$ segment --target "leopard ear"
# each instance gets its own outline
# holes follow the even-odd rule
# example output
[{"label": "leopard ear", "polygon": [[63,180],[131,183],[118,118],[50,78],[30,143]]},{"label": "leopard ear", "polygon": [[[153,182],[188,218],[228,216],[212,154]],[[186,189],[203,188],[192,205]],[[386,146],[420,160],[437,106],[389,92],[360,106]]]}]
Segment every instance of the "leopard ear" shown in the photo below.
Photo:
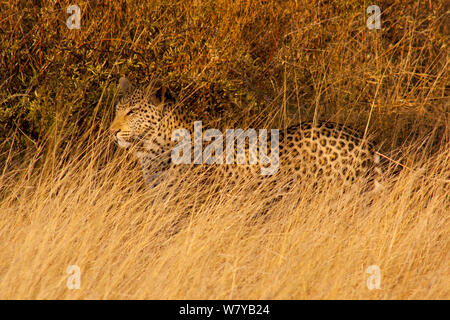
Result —
[{"label": "leopard ear", "polygon": [[153,87],[157,88],[153,93],[153,98],[157,105],[160,105],[171,104],[175,102],[175,99],[168,88],[158,83],[158,85]]},{"label": "leopard ear", "polygon": [[154,95],[156,99],[163,103],[165,102],[165,95],[167,90],[166,87],[162,86],[161,86],[155,91]]},{"label": "leopard ear", "polygon": [[128,79],[124,77],[121,77],[119,80],[119,87],[122,94],[125,94],[129,92],[132,88],[132,86]]}]

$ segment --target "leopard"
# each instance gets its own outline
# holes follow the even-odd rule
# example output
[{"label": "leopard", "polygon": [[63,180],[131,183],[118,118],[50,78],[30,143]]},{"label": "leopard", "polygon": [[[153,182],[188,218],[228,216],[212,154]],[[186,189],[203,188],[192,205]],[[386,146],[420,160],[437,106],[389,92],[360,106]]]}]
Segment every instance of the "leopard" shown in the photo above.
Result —
[{"label": "leopard", "polygon": [[[351,186],[360,180],[362,190],[376,192],[383,188],[380,158],[374,144],[357,130],[343,124],[329,121],[312,121],[295,124],[283,129],[278,129],[278,170],[272,175],[261,175],[261,167],[267,167],[267,163],[262,163],[260,158],[256,163],[246,162],[242,163],[198,164],[182,164],[173,162],[172,151],[178,143],[173,138],[174,132],[181,128],[187,128],[193,133],[195,118],[168,88],[156,80],[148,86],[136,87],[126,78],[122,77],[119,81],[120,93],[121,97],[115,106],[115,115],[110,127],[110,133],[118,146],[134,152],[141,166],[146,186],[155,187],[168,178],[170,169],[178,168],[178,172],[185,172],[189,166],[199,166],[207,170],[214,166],[215,173],[208,181],[223,181],[217,185],[243,183],[251,181],[259,185],[265,180],[270,180],[270,188],[277,189],[308,181],[327,183],[337,182],[343,186]],[[249,158],[254,150],[250,150],[248,139],[245,143],[245,158]],[[272,150],[276,142],[270,137],[267,148]]]}]

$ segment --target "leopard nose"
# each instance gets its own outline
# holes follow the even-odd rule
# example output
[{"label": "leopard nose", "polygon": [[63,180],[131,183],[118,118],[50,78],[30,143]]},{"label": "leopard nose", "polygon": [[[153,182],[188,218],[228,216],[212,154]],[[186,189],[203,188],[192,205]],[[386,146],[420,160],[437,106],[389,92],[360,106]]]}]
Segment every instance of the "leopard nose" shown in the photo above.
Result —
[{"label": "leopard nose", "polygon": [[110,131],[111,135],[115,136],[122,130],[118,129],[110,129]]}]

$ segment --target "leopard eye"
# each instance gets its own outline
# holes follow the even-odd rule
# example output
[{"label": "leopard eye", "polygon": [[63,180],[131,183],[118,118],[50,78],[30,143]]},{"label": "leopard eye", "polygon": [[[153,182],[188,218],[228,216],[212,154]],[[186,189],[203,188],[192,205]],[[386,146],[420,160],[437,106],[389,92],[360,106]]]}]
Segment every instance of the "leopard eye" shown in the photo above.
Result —
[{"label": "leopard eye", "polygon": [[130,109],[132,110],[130,110],[125,114],[128,116],[134,113],[134,110]]}]

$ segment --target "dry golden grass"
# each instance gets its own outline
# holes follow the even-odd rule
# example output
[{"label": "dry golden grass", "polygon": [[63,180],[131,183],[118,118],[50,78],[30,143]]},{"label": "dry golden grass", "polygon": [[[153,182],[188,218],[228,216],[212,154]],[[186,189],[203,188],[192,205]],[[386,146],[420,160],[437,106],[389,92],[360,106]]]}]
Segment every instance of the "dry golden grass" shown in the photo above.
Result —
[{"label": "dry golden grass", "polygon": [[[426,299],[449,298],[449,228],[448,215],[450,208],[448,185],[439,180],[449,179],[450,166],[448,146],[431,158],[419,160],[413,171],[403,170],[396,179],[387,177],[391,187],[377,195],[361,194],[356,190],[344,192],[332,186],[322,193],[302,185],[296,192],[288,194],[264,217],[254,215],[262,205],[262,196],[256,191],[250,192],[241,185],[226,193],[211,194],[208,188],[201,190],[194,180],[169,189],[169,198],[161,197],[168,187],[164,184],[149,190],[140,188],[140,172],[123,153],[114,153],[107,138],[100,134],[86,139],[82,144],[67,145],[61,154],[50,149],[44,154],[37,153],[26,163],[4,171],[0,179],[2,190],[0,224],[0,298],[49,299],[348,299]],[[381,290],[369,290],[366,285],[367,277],[366,270],[372,264],[381,268]],[[81,270],[81,289],[69,290],[66,286],[68,265],[78,265]],[[36,160],[42,158],[39,168],[35,168]],[[65,159],[65,152],[73,154],[69,160]]]},{"label": "dry golden grass", "polygon": [[[66,26],[68,0],[31,4],[27,1],[15,0],[0,4],[0,251],[0,298],[5,299],[306,299],[449,299],[449,221],[450,135],[448,32],[448,1],[382,1],[382,30],[367,30],[366,1],[263,1],[255,0],[181,1],[87,1],[79,3],[82,11],[82,30],[69,30]],[[304,185],[278,202],[265,217],[254,216],[262,208],[264,195],[243,185],[223,193],[209,193],[218,186],[202,186],[195,180],[169,189],[165,183],[149,191],[142,188],[139,169],[132,157],[117,149],[105,134],[111,119],[118,77],[125,75],[140,84],[158,78],[178,91],[192,114],[234,124],[236,119],[254,127],[278,127],[315,117],[346,123],[369,134],[383,144],[382,152],[408,166],[397,176],[386,175],[389,188],[376,195],[360,195],[356,189],[344,192],[337,185],[320,192]],[[381,290],[368,290],[366,268],[377,264],[381,270]],[[81,268],[81,289],[69,290],[66,286],[70,264]]]}]

